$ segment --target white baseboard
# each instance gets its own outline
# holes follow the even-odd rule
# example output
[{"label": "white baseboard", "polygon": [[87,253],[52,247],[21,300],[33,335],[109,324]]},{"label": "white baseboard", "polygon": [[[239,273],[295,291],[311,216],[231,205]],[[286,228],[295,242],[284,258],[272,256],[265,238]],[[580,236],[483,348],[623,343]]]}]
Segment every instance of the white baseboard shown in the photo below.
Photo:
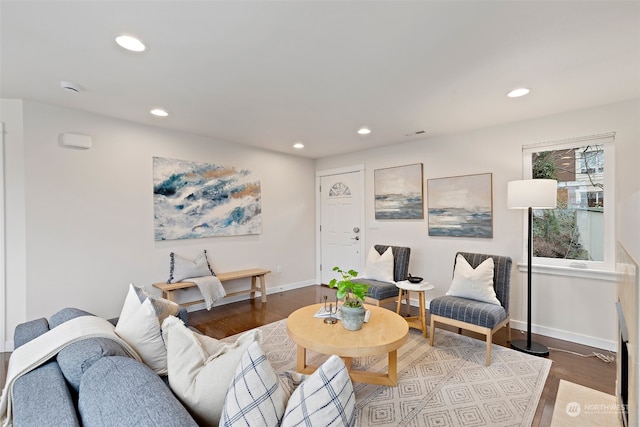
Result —
[{"label": "white baseboard", "polygon": [[[594,347],[615,353],[617,350],[617,343],[613,341],[563,330],[532,324],[531,327],[531,332],[537,334],[589,346]],[[526,322],[511,320],[510,324],[512,329],[524,331],[523,337],[526,336],[527,325]],[[515,334],[519,333],[512,330],[512,338],[515,338]]]}]

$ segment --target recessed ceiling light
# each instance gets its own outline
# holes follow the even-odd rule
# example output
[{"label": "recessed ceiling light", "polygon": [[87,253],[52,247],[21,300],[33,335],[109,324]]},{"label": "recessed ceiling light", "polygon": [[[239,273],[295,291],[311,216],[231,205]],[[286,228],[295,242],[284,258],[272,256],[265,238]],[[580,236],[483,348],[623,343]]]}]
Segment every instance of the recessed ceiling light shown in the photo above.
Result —
[{"label": "recessed ceiling light", "polygon": [[371,130],[365,127],[362,127],[356,132],[361,135],[366,135],[371,133]]},{"label": "recessed ceiling light", "polygon": [[116,37],[116,43],[125,49],[136,52],[141,52],[146,50],[146,47],[143,42],[136,38],[132,36],[124,35],[120,35]]},{"label": "recessed ceiling light", "polygon": [[162,109],[156,108],[157,109],[153,109],[149,112],[153,115],[160,117],[166,117],[169,115],[168,112]]},{"label": "recessed ceiling light", "polygon": [[518,88],[511,91],[506,95],[511,98],[515,98],[523,96],[528,94],[531,91],[527,88]]},{"label": "recessed ceiling light", "polygon": [[293,148],[297,149],[301,149],[304,148],[304,144],[300,142],[296,142],[298,143],[293,144]]}]

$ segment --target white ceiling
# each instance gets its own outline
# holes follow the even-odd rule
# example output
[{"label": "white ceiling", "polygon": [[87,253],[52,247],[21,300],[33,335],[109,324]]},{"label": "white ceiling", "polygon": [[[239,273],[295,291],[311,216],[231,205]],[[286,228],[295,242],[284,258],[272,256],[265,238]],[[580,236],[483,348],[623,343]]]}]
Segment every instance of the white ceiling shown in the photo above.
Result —
[{"label": "white ceiling", "polygon": [[[0,1],[0,95],[4,98],[22,98],[292,154],[315,158],[405,142],[414,139],[475,129],[640,97],[640,2],[592,1],[205,1],[11,1]],[[136,54],[124,51],[113,42],[115,34],[136,34],[150,47],[146,53]],[[532,88],[530,96],[508,100],[504,94],[519,86]],[[83,91],[75,95],[60,89],[60,80],[78,83]],[[161,106],[171,113],[167,119],[152,117],[148,111]],[[361,126],[371,127],[372,134],[362,137],[355,132]],[[307,147],[299,152],[291,147],[298,140]],[[413,133],[423,130],[428,133],[419,137]]]}]

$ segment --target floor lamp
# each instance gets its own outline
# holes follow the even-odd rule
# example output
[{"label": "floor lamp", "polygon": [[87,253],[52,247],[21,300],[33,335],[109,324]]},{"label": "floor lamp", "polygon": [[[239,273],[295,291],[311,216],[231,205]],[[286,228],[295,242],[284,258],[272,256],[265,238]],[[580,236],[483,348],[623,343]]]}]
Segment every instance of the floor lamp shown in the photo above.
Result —
[{"label": "floor lamp", "polygon": [[549,179],[531,179],[527,180],[522,180],[512,181],[508,183],[507,194],[507,203],[509,209],[528,209],[527,278],[527,340],[511,340],[511,348],[530,354],[540,356],[549,356],[549,349],[545,346],[531,341],[531,315],[532,285],[533,221],[533,209],[544,209],[555,208],[557,203],[557,181]]}]

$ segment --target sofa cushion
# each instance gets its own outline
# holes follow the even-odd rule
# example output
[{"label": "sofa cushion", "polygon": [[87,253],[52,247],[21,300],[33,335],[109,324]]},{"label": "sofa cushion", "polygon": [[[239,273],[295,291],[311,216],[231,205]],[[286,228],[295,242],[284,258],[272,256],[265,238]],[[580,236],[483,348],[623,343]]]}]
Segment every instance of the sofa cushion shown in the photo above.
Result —
[{"label": "sofa cushion", "polygon": [[128,293],[115,329],[116,334],[130,345],[138,354],[144,363],[148,365],[152,370],[158,374],[162,375],[167,373],[166,350],[154,307],[148,298],[141,303],[133,285],[130,285]]},{"label": "sofa cushion", "polygon": [[49,325],[51,329],[52,329],[69,320],[73,319],[77,317],[86,316],[94,316],[93,314],[83,310],[75,308],[68,308],[63,309],[56,313],[51,316],[49,320]]},{"label": "sofa cushion", "polygon": [[281,425],[282,427],[295,426],[355,426],[356,420],[355,396],[352,383],[344,362],[337,356],[333,355],[298,386],[289,399]]},{"label": "sofa cushion", "polygon": [[95,337],[75,342],[67,346],[60,351],[57,356],[57,361],[64,376],[68,383],[73,387],[75,391],[78,391],[83,373],[87,371],[91,365],[104,356],[120,356],[129,357],[121,345],[112,339]]},{"label": "sofa cushion", "polygon": [[174,317],[168,317],[163,324],[163,332],[167,346],[167,361],[169,382],[172,390],[189,410],[200,425],[218,425],[227,391],[239,363],[244,353],[251,343],[260,341],[261,334],[260,330],[256,329],[244,333],[233,343],[222,342],[213,338],[193,332],[189,329],[178,319]]},{"label": "sofa cushion", "polygon": [[232,381],[226,394],[223,410],[219,426],[231,427],[240,422],[249,426],[278,426],[284,414],[286,406],[292,391],[286,377],[283,386],[279,378],[257,342],[252,342],[243,355],[237,367]]},{"label": "sofa cushion", "polygon": [[71,393],[56,361],[52,360],[25,374],[16,379],[13,386],[13,426],[18,427],[22,426],[55,427],[75,427],[80,425]]},{"label": "sofa cushion", "polygon": [[166,427],[197,426],[194,420],[157,375],[146,366],[130,358],[118,356],[107,356],[98,360],[84,373],[80,384],[78,406],[83,426],[111,426]]},{"label": "sofa cushion", "polygon": [[17,348],[39,336],[43,334],[49,330],[49,324],[45,318],[41,318],[34,320],[30,321],[17,325],[14,331],[14,348]]}]

